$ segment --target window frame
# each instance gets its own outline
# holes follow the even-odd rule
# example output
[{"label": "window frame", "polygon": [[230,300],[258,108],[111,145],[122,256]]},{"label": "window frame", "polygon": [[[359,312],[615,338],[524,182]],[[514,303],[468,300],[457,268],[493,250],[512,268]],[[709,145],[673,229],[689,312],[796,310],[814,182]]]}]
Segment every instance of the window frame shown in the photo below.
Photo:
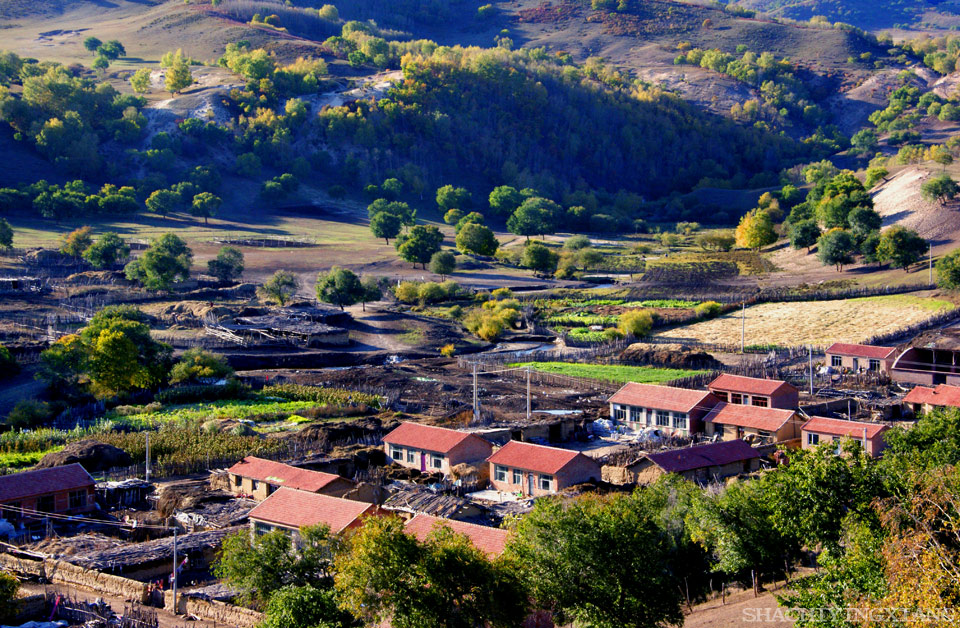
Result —
[{"label": "window frame", "polygon": [[843,366],[842,362],[843,360],[842,356],[836,355],[831,355],[831,367],[840,368]]},{"label": "window frame", "polygon": [[507,482],[508,468],[500,465],[495,465],[494,471],[494,475],[495,481],[500,482]]},{"label": "window frame", "polygon": [[87,505],[87,490],[76,490],[69,492],[68,500],[69,508],[72,509],[85,508]]},{"label": "window frame", "polygon": [[513,469],[512,474],[512,485],[522,485],[523,481],[523,475],[520,469]]},{"label": "window frame", "polygon": [[553,491],[552,485],[554,479],[552,475],[545,475],[541,474],[538,478],[538,485],[540,490],[547,491]]},{"label": "window frame", "polygon": [[657,409],[655,413],[656,427],[670,427],[671,422],[670,415],[670,411],[661,410]]},{"label": "window frame", "polygon": [[819,441],[820,436],[818,433],[808,432],[807,435],[807,445],[811,446],[815,446],[819,445],[820,439]]},{"label": "window frame", "polygon": [[879,372],[881,367],[881,361],[878,359],[869,359],[868,366],[868,371],[875,372]]},{"label": "window frame", "polygon": [[443,463],[445,456],[438,454],[431,454],[431,458],[430,462],[431,464],[430,468],[440,470],[443,468]]},{"label": "window frame", "polygon": [[408,464],[416,464],[416,452],[413,450],[408,448],[406,451],[406,457],[405,459]]},{"label": "window frame", "polygon": [[399,461],[404,459],[404,451],[402,447],[394,445],[391,445],[390,452],[390,457],[395,461]]},{"label": "window frame", "polygon": [[689,430],[689,416],[685,413],[672,413],[673,417],[673,429]]}]

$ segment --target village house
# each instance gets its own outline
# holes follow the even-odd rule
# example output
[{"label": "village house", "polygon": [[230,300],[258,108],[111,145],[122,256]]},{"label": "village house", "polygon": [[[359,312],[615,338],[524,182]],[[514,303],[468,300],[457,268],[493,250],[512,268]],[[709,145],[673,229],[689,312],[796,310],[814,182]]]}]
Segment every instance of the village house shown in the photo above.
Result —
[{"label": "village house", "polygon": [[507,530],[423,514],[418,514],[405,523],[404,529],[409,534],[424,542],[438,525],[447,527],[454,532],[465,535],[475,547],[491,558],[498,556],[503,552],[509,534]]},{"label": "village house", "polygon": [[332,533],[338,534],[361,525],[363,517],[372,516],[380,516],[384,513],[379,507],[373,504],[286,488],[280,488],[252,510],[248,515],[253,532],[257,535],[262,535],[275,530],[282,530],[298,539],[300,527],[326,524]]},{"label": "village house", "polygon": [[885,446],[883,435],[889,428],[887,425],[814,416],[802,425],[802,447],[806,449],[815,447],[821,443],[834,442],[839,446],[843,440],[848,439],[860,441],[866,451],[873,457],[878,457]]},{"label": "village house", "polygon": [[834,368],[849,370],[856,372],[863,371],[878,373],[889,376],[892,370],[897,351],[896,347],[884,347],[871,345],[840,343],[834,343],[826,351],[826,364]]},{"label": "village house", "polygon": [[611,420],[624,425],[637,432],[647,428],[655,428],[667,433],[685,436],[702,430],[702,419],[718,400],[711,392],[629,382],[622,387],[609,399]]},{"label": "village house", "polygon": [[726,403],[720,403],[712,409],[704,419],[706,428],[704,433],[709,437],[715,437],[719,440],[745,439],[749,442],[784,442],[799,439],[801,419],[795,410]]},{"label": "village house", "polygon": [[310,470],[252,456],[248,456],[227,470],[231,493],[250,496],[254,499],[261,501],[268,497],[279,488],[285,487],[308,492],[340,497],[355,489],[357,484],[351,480],[337,475]]},{"label": "village house", "polygon": [[573,485],[601,478],[601,470],[597,463],[591,458],[575,451],[516,441],[510,441],[488,458],[491,484],[498,491],[509,493],[519,493],[525,496],[538,496],[551,494]]},{"label": "village house", "polygon": [[960,408],[960,386],[954,386],[941,384],[933,388],[922,386],[916,386],[903,398],[903,402],[909,411],[916,415],[927,413],[936,408]]},{"label": "village house", "polygon": [[492,452],[492,444],[480,437],[470,433],[444,428],[408,422],[404,422],[383,438],[385,451],[389,460],[397,464],[424,472],[438,472],[449,476],[452,468],[460,464],[471,464],[476,465],[486,460]]},{"label": "village house", "polygon": [[603,468],[605,480],[626,483],[651,484],[666,473],[675,473],[686,479],[700,484],[704,484],[745,473],[749,473],[758,469],[761,457],[757,450],[743,440],[731,440],[653,453],[645,453],[637,460],[622,470],[619,477],[608,476],[608,466]]},{"label": "village house", "polygon": [[929,331],[919,336],[911,342],[911,346],[901,353],[895,360],[892,368],[891,377],[894,381],[929,386],[935,386],[941,384],[960,385],[960,329],[952,328],[945,328]]},{"label": "village house", "polygon": [[799,406],[799,392],[797,388],[784,381],[723,374],[714,379],[707,388],[721,401],[738,404],[769,408],[794,409]]},{"label": "village house", "polygon": [[96,509],[95,494],[95,481],[80,464],[74,464],[23,472],[0,476],[0,507],[2,518],[13,521],[24,521],[41,519],[45,513],[64,515],[78,515],[90,512]]}]

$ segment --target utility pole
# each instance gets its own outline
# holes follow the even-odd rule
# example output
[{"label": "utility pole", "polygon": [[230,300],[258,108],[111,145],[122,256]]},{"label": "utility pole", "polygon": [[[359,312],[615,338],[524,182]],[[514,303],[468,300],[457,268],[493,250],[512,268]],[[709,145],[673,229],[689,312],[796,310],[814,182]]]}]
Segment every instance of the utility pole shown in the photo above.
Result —
[{"label": "utility pole", "polygon": [[528,423],[531,417],[531,370],[529,366],[526,369],[526,416]]},{"label": "utility pole", "polygon": [[812,345],[808,345],[809,355],[809,377],[810,383],[809,387],[811,396],[815,395],[814,394],[814,381],[812,353]]},{"label": "utility pole", "polygon": [[742,312],[741,323],[742,321],[741,330],[741,354],[745,353],[745,300],[742,304]]},{"label": "utility pole", "polygon": [[478,382],[477,363],[474,361],[473,368],[473,407],[474,423],[479,423],[478,392]]},{"label": "utility pole", "polygon": [[145,469],[145,478],[148,483],[150,480],[150,441],[149,430],[146,433],[146,446]]},{"label": "utility pole", "polygon": [[177,530],[174,526],[173,545],[173,572],[172,576],[173,608],[174,615],[178,614],[177,599],[177,571],[178,567],[177,560]]},{"label": "utility pole", "polygon": [[928,281],[931,286],[933,285],[933,278],[932,255],[932,244],[928,244],[928,268],[929,276]]}]

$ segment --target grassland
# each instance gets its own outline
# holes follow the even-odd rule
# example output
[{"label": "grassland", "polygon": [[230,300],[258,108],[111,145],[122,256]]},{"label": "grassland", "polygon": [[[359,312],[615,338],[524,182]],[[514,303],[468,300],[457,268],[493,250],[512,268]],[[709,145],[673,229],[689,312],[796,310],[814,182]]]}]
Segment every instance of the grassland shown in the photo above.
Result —
[{"label": "grassland", "polygon": [[583,364],[560,362],[526,362],[509,364],[510,367],[528,367],[541,372],[575,377],[610,381],[623,383],[630,382],[649,383],[658,384],[696,375],[703,373],[703,371],[651,367],[641,366]]},{"label": "grassland", "polygon": [[[926,320],[939,313],[955,307],[953,303],[945,300],[907,295],[895,295],[841,300],[800,302],[768,303],[747,307],[745,314],[745,340],[747,345],[763,345],[794,346],[806,344],[826,346],[835,342],[861,342],[872,336],[889,333]],[[687,341],[721,344],[739,344],[741,337],[741,312],[734,312],[717,318],[654,334],[680,342]]]}]

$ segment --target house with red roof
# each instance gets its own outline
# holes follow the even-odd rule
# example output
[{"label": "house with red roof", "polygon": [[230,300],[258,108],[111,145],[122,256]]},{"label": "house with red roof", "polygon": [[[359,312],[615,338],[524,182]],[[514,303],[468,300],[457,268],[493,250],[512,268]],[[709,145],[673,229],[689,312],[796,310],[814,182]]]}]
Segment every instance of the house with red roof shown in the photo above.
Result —
[{"label": "house with red roof", "polygon": [[384,448],[389,460],[397,464],[425,472],[438,472],[449,476],[451,468],[463,463],[475,465],[484,461],[492,454],[493,447],[490,442],[472,433],[416,423],[405,422],[383,437]]},{"label": "house with red roof", "polygon": [[591,458],[581,453],[570,450],[517,441],[510,441],[487,459],[490,465],[490,482],[496,490],[508,493],[519,493],[525,496],[538,496],[551,494],[573,485],[593,480],[600,480],[602,475],[599,465]]},{"label": "house with red roof", "polygon": [[78,515],[90,512],[96,509],[95,494],[95,481],[79,463],[22,472],[0,476],[0,517],[12,521],[24,521],[42,519],[45,513],[64,515]]},{"label": "house with red roof", "polygon": [[405,532],[415,537],[421,542],[425,541],[438,526],[446,527],[456,533],[465,535],[475,547],[491,558],[498,556],[504,551],[509,532],[503,529],[479,525],[462,521],[446,519],[425,514],[418,514],[404,524]]},{"label": "house with red roof", "polygon": [[306,526],[327,525],[332,533],[339,534],[362,525],[363,518],[371,516],[383,516],[385,512],[374,504],[335,497],[283,487],[273,493],[249,512],[248,518],[255,535],[262,535],[275,530],[282,530],[297,539],[301,528]]},{"label": "house with red roof", "polygon": [[828,365],[835,368],[851,370],[857,372],[862,370],[890,375],[897,353],[896,347],[886,347],[870,345],[843,343],[834,343],[826,351],[826,361]]},{"label": "house with red roof", "polygon": [[802,438],[802,448],[806,449],[815,447],[826,442],[835,442],[839,445],[843,440],[850,439],[860,441],[866,451],[873,457],[878,457],[885,446],[883,435],[890,427],[882,424],[838,419],[814,416],[801,426]]},{"label": "house with red roof", "polygon": [[793,441],[800,438],[800,427],[802,422],[797,412],[791,409],[772,408],[721,402],[710,411],[704,419],[706,436],[723,440],[745,439],[749,442],[763,442],[768,443]]},{"label": "house with red roof", "polygon": [[928,413],[936,408],[960,408],[960,386],[940,384],[933,388],[922,386],[916,386],[904,397],[903,401],[914,414]]},{"label": "house with red roof", "polygon": [[758,451],[745,441],[736,439],[652,453],[645,453],[635,462],[627,466],[624,477],[627,482],[643,484],[653,484],[664,474],[675,473],[686,479],[700,484],[704,484],[745,473],[749,473],[758,469],[761,457]]},{"label": "house with red roof", "polygon": [[701,431],[702,427],[702,419],[719,401],[711,392],[640,383],[630,382],[621,387],[609,400],[611,420],[627,426],[633,430],[638,431],[648,428],[654,428],[670,434],[687,435]]},{"label": "house with red roof", "polygon": [[797,408],[799,404],[799,393],[798,389],[785,381],[741,376],[726,374],[721,374],[708,385],[708,389],[721,401],[728,402],[732,404],[739,404],[770,408],[793,409]]},{"label": "house with red roof", "polygon": [[357,483],[337,475],[310,470],[253,456],[248,456],[227,470],[231,493],[248,496],[261,501],[282,487],[340,497],[357,488]]}]

